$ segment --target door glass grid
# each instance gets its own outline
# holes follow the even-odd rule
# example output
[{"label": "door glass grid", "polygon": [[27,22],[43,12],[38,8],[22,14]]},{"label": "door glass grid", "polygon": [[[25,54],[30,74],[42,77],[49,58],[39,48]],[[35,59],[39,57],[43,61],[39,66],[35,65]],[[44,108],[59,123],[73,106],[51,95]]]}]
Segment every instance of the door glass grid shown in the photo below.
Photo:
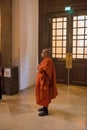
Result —
[{"label": "door glass grid", "polygon": [[82,15],[84,16],[74,16],[73,19],[73,43],[72,47],[73,47],[72,51],[73,55],[73,58],[82,59],[87,59],[87,15]]},{"label": "door glass grid", "polygon": [[62,17],[60,18],[52,18],[52,57],[55,58],[66,58],[66,36],[67,22],[67,18],[66,17]]}]

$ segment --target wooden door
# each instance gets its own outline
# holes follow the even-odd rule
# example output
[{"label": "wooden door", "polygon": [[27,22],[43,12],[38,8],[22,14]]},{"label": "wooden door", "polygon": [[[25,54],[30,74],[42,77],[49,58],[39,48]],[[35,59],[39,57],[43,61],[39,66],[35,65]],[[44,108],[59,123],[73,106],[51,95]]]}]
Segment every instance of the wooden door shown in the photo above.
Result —
[{"label": "wooden door", "polygon": [[[69,84],[80,85],[82,86],[83,85],[87,86],[87,14],[69,15],[61,15],[58,14],[54,15],[50,15],[49,22],[50,32],[50,36],[49,41],[50,39],[50,45],[52,53],[52,57],[54,61],[56,68],[57,77],[57,81],[58,83],[62,83],[67,84],[69,81]],[[66,68],[66,55],[67,53],[72,55],[72,68]]]}]

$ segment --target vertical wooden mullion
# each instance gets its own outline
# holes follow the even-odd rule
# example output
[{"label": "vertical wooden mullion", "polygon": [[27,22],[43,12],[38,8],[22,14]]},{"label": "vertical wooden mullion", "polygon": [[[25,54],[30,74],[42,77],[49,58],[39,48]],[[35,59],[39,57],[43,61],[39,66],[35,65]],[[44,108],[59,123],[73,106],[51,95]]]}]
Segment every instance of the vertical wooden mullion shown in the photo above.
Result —
[{"label": "vertical wooden mullion", "polygon": [[76,59],[77,57],[77,40],[78,28],[78,18],[77,16],[76,27]]},{"label": "vertical wooden mullion", "polygon": [[85,59],[85,34],[86,22],[86,17],[85,15],[84,24],[84,43],[83,50],[84,48],[83,53],[83,59]]},{"label": "vertical wooden mullion", "polygon": [[56,33],[55,42],[55,55],[57,55],[56,51],[57,47],[56,44],[57,46],[56,42],[57,44],[57,17],[56,19],[56,28],[55,32],[56,30],[55,35]]}]

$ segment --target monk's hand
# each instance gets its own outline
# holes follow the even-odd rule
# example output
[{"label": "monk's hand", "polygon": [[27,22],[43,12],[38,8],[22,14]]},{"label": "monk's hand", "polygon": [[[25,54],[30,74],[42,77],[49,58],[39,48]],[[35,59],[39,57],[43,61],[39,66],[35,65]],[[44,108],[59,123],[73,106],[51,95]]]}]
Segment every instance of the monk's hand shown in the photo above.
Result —
[{"label": "monk's hand", "polygon": [[43,69],[41,68],[40,68],[37,70],[41,73],[43,73]]}]

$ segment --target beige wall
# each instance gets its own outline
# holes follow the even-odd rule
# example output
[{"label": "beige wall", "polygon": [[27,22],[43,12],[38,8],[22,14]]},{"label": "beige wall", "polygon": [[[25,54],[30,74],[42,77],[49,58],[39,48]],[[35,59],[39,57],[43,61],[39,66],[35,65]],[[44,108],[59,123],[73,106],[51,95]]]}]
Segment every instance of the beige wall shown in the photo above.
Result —
[{"label": "beige wall", "polygon": [[13,0],[12,7],[12,50],[13,54],[12,55],[12,60],[13,58],[12,64],[15,65],[19,66],[19,74],[20,90],[24,89],[34,84],[35,82],[35,78],[38,56],[38,0]]}]

